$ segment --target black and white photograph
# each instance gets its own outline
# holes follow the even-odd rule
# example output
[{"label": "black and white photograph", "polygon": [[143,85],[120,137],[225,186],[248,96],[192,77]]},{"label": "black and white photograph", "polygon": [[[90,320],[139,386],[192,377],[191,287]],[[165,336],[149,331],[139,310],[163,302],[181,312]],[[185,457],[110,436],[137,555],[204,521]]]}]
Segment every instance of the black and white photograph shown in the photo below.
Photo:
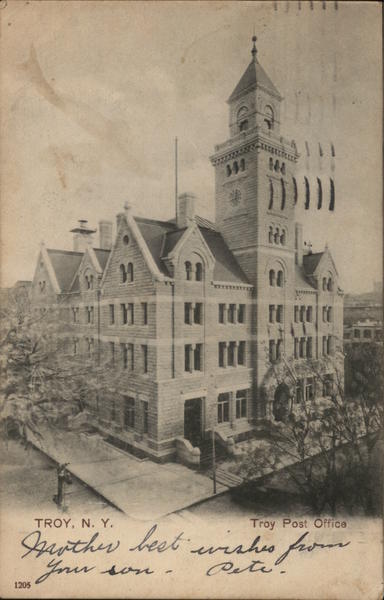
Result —
[{"label": "black and white photograph", "polygon": [[382,80],[382,13],[380,3],[339,1],[197,1],[1,0],[1,119],[0,522],[0,596],[10,598],[226,598],[333,600],[382,598],[383,417]]}]

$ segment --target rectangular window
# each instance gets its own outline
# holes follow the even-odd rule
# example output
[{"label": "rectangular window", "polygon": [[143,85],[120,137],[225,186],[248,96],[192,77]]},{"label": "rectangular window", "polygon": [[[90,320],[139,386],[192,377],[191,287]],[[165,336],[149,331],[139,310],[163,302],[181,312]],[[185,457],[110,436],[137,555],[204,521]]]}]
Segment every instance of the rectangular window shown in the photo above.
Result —
[{"label": "rectangular window", "polygon": [[283,305],[278,305],[277,308],[277,314],[276,319],[278,323],[283,323]]},{"label": "rectangular window", "polygon": [[141,304],[142,310],[142,323],[143,325],[147,325],[148,323],[148,305],[146,302],[142,302]]},{"label": "rectangular window", "polygon": [[360,338],[360,330],[358,329],[354,329],[354,337],[356,338]]},{"label": "rectangular window", "polygon": [[129,343],[128,345],[127,343],[128,353],[128,367],[132,372],[134,369],[134,345],[133,343]]},{"label": "rectangular window", "polygon": [[322,341],[322,345],[323,355],[326,355],[327,353],[327,337],[325,336],[323,336]]},{"label": "rectangular window", "polygon": [[202,303],[196,303],[194,309],[194,323],[197,324],[202,324],[202,321],[203,307]]},{"label": "rectangular window", "polygon": [[110,325],[114,325],[115,321],[115,308],[113,304],[110,304],[109,307],[109,321]]},{"label": "rectangular window", "polygon": [[275,319],[275,306],[273,305],[269,305],[269,323],[274,323]]},{"label": "rectangular window", "polygon": [[305,306],[301,306],[300,309],[300,322],[304,322],[305,320],[305,316],[306,310]]},{"label": "rectangular window", "polygon": [[283,341],[284,340],[280,339],[277,341],[276,350],[276,357],[278,360],[281,359],[282,355],[283,347]]},{"label": "rectangular window", "polygon": [[129,303],[128,306],[128,323],[129,325],[133,325],[134,323],[134,305],[133,303]]},{"label": "rectangular window", "polygon": [[110,418],[113,423],[116,419],[116,405],[114,400],[112,400],[111,403],[111,411]]},{"label": "rectangular window", "polygon": [[142,352],[142,360],[143,372],[144,374],[148,372],[148,347],[147,345],[143,345],[141,346]]},{"label": "rectangular window", "polygon": [[78,308],[76,307],[72,309],[73,313],[73,323],[77,323],[78,321]]},{"label": "rectangular window", "polygon": [[190,303],[184,303],[184,323],[187,324],[191,324],[191,314],[192,304]]},{"label": "rectangular window", "polygon": [[88,355],[89,357],[92,356],[94,349],[94,342],[93,338],[89,338],[88,340],[87,338],[88,348]]},{"label": "rectangular window", "polygon": [[235,323],[235,322],[236,304],[230,304],[228,310],[228,322],[231,323]]},{"label": "rectangular window", "polygon": [[225,309],[226,305],[224,304],[219,304],[219,313],[218,320],[219,318],[219,323],[225,323]]},{"label": "rectangular window", "polygon": [[224,367],[226,366],[225,362],[226,344],[225,342],[219,342],[218,347],[219,354],[219,358],[218,363],[219,361],[219,367]]},{"label": "rectangular window", "polygon": [[113,342],[109,342],[110,357],[111,363],[114,367],[115,361],[115,343]]},{"label": "rectangular window", "polygon": [[124,369],[127,369],[128,367],[128,349],[126,344],[121,344],[121,345],[122,365]]},{"label": "rectangular window", "polygon": [[194,350],[194,370],[198,371],[202,371],[202,344],[196,344]]},{"label": "rectangular window", "polygon": [[299,306],[295,306],[294,309],[294,320],[295,322],[299,322]]},{"label": "rectangular window", "polygon": [[297,359],[299,358],[299,340],[298,338],[294,338],[294,358]]},{"label": "rectangular window", "polygon": [[185,370],[186,372],[190,372],[192,371],[191,356],[191,352],[192,348],[191,345],[185,345]]},{"label": "rectangular window", "polygon": [[296,403],[298,403],[302,402],[303,398],[303,383],[301,379],[298,379],[296,383]]},{"label": "rectangular window", "polygon": [[121,311],[121,322],[123,325],[127,324],[128,320],[128,317],[127,308],[126,304],[122,304],[120,305]]},{"label": "rectangular window", "polygon": [[240,304],[238,308],[238,322],[241,323],[245,323],[245,304]]},{"label": "rectangular window", "polygon": [[305,386],[305,399],[307,402],[313,400],[314,396],[314,382],[313,378],[307,378]]},{"label": "rectangular window", "polygon": [[247,390],[245,389],[243,390],[238,390],[236,393],[236,417],[237,419],[242,418],[246,418],[247,416]]},{"label": "rectangular window", "polygon": [[327,307],[325,306],[323,306],[322,312],[323,318],[323,322],[326,322],[327,320]]},{"label": "rectangular window", "polygon": [[306,354],[308,358],[312,358],[312,348],[313,346],[312,341],[312,337],[308,337],[307,339],[306,350]]},{"label": "rectangular window", "polygon": [[149,416],[148,403],[147,401],[142,401],[143,413],[143,433],[146,434],[148,433]]},{"label": "rectangular window", "polygon": [[218,423],[229,422],[229,393],[221,393],[218,397]]},{"label": "rectangular window", "polygon": [[328,322],[332,322],[333,320],[333,311],[332,307],[328,307],[327,318]]},{"label": "rectangular window", "polygon": [[235,353],[236,347],[235,342],[231,341],[228,345],[228,351],[227,362],[228,366],[234,366],[235,364]]},{"label": "rectangular window", "polygon": [[307,322],[312,322],[312,306],[308,306],[306,312],[306,318]]},{"label": "rectangular window", "polygon": [[301,338],[300,341],[300,345],[299,352],[300,358],[304,358],[305,356],[306,345],[306,341],[305,338]]},{"label": "rectangular window", "polygon": [[370,339],[371,337],[371,330],[367,329],[364,329],[363,333],[363,337],[366,339]]},{"label": "rectangular window", "polygon": [[135,400],[134,398],[125,396],[124,399],[124,425],[125,429],[129,429],[134,428],[135,424]]},{"label": "rectangular window", "polygon": [[75,337],[75,339],[73,339],[73,355],[77,355],[78,351],[78,341]]},{"label": "rectangular window", "polygon": [[323,396],[329,396],[332,394],[333,390],[333,376],[332,374],[328,374],[324,376],[323,385]]},{"label": "rectangular window", "polygon": [[274,362],[276,359],[276,345],[274,340],[269,340],[269,360],[270,362]]},{"label": "rectangular window", "polygon": [[238,364],[243,366],[246,364],[245,347],[245,341],[240,341],[238,344]]}]

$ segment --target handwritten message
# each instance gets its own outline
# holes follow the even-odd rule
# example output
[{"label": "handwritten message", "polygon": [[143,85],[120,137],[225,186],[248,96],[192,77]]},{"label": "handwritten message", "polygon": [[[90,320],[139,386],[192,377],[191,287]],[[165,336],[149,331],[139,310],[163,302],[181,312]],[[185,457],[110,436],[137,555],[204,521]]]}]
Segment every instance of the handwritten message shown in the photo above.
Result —
[{"label": "handwritten message", "polygon": [[[25,535],[21,541],[21,558],[27,560],[38,560],[42,565],[34,584],[43,584],[56,575],[82,574],[87,575],[97,573],[106,577],[127,576],[125,575],[148,577],[158,574],[170,574],[174,572],[175,556],[182,551],[197,559],[197,564],[203,576],[212,577],[227,575],[240,575],[247,573],[269,574],[274,573],[281,575],[287,573],[291,557],[328,552],[340,552],[352,542],[348,541],[328,543],[324,541],[320,543],[311,540],[311,533],[307,531],[302,533],[293,532],[292,541],[272,544],[263,540],[261,535],[251,535],[250,539],[233,544],[221,543],[209,543],[199,544],[183,531],[168,537],[165,529],[154,523],[150,528],[145,529],[142,536],[133,535],[136,539],[107,541],[103,539],[104,532],[97,531],[85,539],[69,536],[64,544],[59,544],[51,537],[52,531],[43,533],[40,529],[36,529]],[[169,561],[166,568],[160,573],[154,559],[155,554],[166,556]],[[103,559],[97,561],[93,559],[96,554]]]}]

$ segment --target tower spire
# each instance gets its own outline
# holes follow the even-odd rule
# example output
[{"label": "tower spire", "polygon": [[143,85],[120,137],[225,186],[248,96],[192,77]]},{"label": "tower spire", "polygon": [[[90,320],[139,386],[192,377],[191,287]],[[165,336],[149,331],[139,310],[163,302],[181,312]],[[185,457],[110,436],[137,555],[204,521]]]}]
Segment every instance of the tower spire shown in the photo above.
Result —
[{"label": "tower spire", "polygon": [[254,61],[256,60],[257,51],[256,44],[257,39],[256,35],[253,35],[252,39],[253,45],[251,53]]}]

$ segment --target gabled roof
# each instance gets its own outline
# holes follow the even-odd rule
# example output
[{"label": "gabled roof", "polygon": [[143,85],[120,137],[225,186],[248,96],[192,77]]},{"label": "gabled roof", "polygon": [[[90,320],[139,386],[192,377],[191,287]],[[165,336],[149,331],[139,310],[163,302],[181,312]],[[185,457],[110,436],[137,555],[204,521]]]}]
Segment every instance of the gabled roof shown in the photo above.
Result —
[{"label": "gabled roof", "polygon": [[97,249],[95,248],[93,249],[102,271],[104,271],[109,255],[111,251],[110,250],[102,249]]},{"label": "gabled roof", "polygon": [[315,271],[318,265],[324,254],[324,252],[319,252],[317,253],[313,253],[304,255],[303,258],[303,264],[306,275],[312,275]]},{"label": "gabled roof", "polygon": [[298,289],[306,289],[311,291],[315,291],[316,289],[308,280],[306,277],[304,272],[302,268],[297,265],[295,265],[295,287]]},{"label": "gabled roof", "polygon": [[80,265],[83,256],[83,252],[77,252],[51,249],[47,249],[47,253],[51,262],[61,292],[68,291],[76,272]]},{"label": "gabled roof", "polygon": [[213,276],[215,281],[234,282],[249,283],[246,277],[233,254],[228,247],[220,233],[207,228],[199,227],[200,230],[215,259],[215,263]]},{"label": "gabled roof", "polygon": [[170,232],[177,230],[176,224],[170,221],[165,222],[156,220],[139,217],[133,217],[159,270],[165,275],[169,275],[165,265],[161,259],[163,252],[163,248],[164,236]]},{"label": "gabled roof", "polygon": [[281,98],[280,94],[260,64],[257,59],[252,59],[246,70],[228,100],[230,102],[244,93],[248,92],[257,86],[259,86],[269,91],[274,95],[276,95]]}]

